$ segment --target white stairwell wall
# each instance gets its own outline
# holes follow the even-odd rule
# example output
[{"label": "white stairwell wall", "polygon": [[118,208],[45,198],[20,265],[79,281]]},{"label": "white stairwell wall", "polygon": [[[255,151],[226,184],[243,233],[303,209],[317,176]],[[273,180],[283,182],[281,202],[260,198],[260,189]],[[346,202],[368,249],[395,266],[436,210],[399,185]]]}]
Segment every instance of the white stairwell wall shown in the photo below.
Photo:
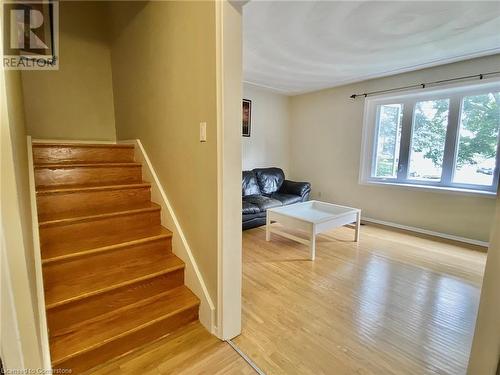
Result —
[{"label": "white stairwell wall", "polygon": [[131,143],[135,145],[135,161],[142,163],[142,169],[143,179],[151,184],[151,200],[161,206],[161,224],[173,233],[172,242],[172,250],[185,264],[185,284],[200,300],[200,306],[199,317],[200,321],[212,334],[216,334],[215,321],[215,306],[210,296],[202,275],[198,267],[189,245],[173,209],[164,190],[163,189],[154,169],[142,144],[139,139],[129,140],[118,141],[118,143]]}]

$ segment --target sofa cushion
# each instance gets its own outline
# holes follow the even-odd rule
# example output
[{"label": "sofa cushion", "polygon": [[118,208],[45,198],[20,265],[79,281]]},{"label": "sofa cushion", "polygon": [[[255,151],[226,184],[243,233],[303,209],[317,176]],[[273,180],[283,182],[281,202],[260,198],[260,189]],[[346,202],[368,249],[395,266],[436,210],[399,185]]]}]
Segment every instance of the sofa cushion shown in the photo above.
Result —
[{"label": "sofa cushion", "polygon": [[265,219],[267,215],[267,212],[265,211],[261,211],[261,212],[253,214],[246,214],[242,215],[242,220],[245,221],[257,218],[263,218]]},{"label": "sofa cushion", "polygon": [[293,181],[285,180],[282,185],[280,189],[280,193],[296,195],[303,197],[304,197],[308,196],[311,190],[311,186],[310,183],[304,182],[297,182]]},{"label": "sofa cushion", "polygon": [[260,189],[263,194],[271,194],[278,191],[283,183],[285,178],[283,170],[279,168],[274,167],[270,168],[258,168],[253,170],[255,173]]},{"label": "sofa cushion", "polygon": [[251,203],[244,200],[242,202],[242,214],[246,215],[251,214],[255,214],[260,212],[260,209],[256,205]]},{"label": "sofa cushion", "polygon": [[269,196],[273,199],[279,200],[283,205],[287,205],[299,202],[303,201],[302,200],[301,196],[289,194],[279,193],[274,193]]},{"label": "sofa cushion", "polygon": [[254,195],[258,195],[261,194],[255,173],[252,171],[243,171],[242,174],[242,196]]},{"label": "sofa cushion", "polygon": [[282,203],[278,200],[273,199],[265,196],[258,195],[255,195],[251,196],[246,196],[243,200],[256,206],[262,211],[264,211],[270,208],[272,208],[282,206]]},{"label": "sofa cushion", "polygon": [[262,217],[252,218],[243,220],[242,223],[242,229],[245,230],[260,226],[266,224],[266,219],[265,215]]}]

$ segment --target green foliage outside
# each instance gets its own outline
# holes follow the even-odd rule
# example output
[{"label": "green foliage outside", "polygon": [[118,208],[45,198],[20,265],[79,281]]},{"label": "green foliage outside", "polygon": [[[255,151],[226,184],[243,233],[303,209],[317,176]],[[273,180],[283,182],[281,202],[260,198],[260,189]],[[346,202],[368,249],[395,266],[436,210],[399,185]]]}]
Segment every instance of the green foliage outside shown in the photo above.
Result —
[{"label": "green foliage outside", "polygon": [[[498,133],[500,122],[500,93],[464,97],[461,128],[458,148],[457,163],[458,168],[467,165],[473,165],[482,160],[495,157],[496,153]],[[448,99],[433,101],[432,111],[427,108],[423,108],[424,103],[418,103],[415,112],[415,122],[412,147],[415,152],[424,152],[424,157],[431,160],[438,167],[442,166],[444,145],[446,136],[446,128],[448,112]],[[433,115],[429,116],[430,111]]]},{"label": "green foliage outside", "polygon": [[378,138],[381,148],[378,152],[377,159],[376,176],[381,177],[391,177],[396,173],[397,163],[396,147],[396,143],[399,142],[400,130],[400,126],[401,106],[397,105],[386,105],[381,108],[378,134]]},{"label": "green foliage outside", "polygon": [[422,153],[426,159],[431,159],[436,166],[440,167],[442,166],[444,147],[445,143],[448,119],[449,100],[447,99],[433,101],[421,102],[416,103],[415,114],[412,138],[412,151]]}]

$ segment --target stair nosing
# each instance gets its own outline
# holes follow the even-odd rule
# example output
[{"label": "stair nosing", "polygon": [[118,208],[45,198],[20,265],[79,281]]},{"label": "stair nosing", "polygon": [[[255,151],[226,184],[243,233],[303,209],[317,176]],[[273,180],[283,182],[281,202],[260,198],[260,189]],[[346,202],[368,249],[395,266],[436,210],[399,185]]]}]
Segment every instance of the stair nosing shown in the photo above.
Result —
[{"label": "stair nosing", "polygon": [[167,268],[163,270],[125,281],[115,284],[110,285],[103,288],[82,294],[59,301],[50,304],[46,304],[46,311],[71,303],[87,298],[95,296],[106,293],[113,290],[147,280],[170,273],[174,272],[180,269],[184,269],[186,264],[182,263],[181,264]]},{"label": "stair nosing", "polygon": [[68,186],[63,188],[56,188],[37,190],[36,193],[37,196],[47,195],[64,194],[84,192],[104,191],[111,190],[123,190],[145,188],[151,188],[151,183],[147,182],[142,183],[120,184],[102,185],[98,185],[83,187],[72,187]]},{"label": "stair nosing", "polygon": [[123,210],[91,215],[66,218],[54,220],[47,220],[39,223],[39,228],[44,228],[63,225],[68,225],[82,222],[98,220],[121,216],[132,215],[137,213],[159,211],[161,210],[161,206],[157,205],[142,208],[138,208],[130,210]]},{"label": "stair nosing", "polygon": [[42,163],[34,164],[34,169],[50,169],[73,168],[83,168],[90,167],[88,168],[95,167],[101,168],[110,167],[141,167],[143,164],[136,162],[118,162],[114,163],[110,162],[82,163],[71,163]]},{"label": "stair nosing", "polygon": [[52,361],[52,365],[55,366],[66,361],[88,352],[94,350],[107,344],[113,341],[115,341],[130,334],[137,332],[161,321],[167,319],[190,309],[194,307],[199,306],[199,301],[197,298],[192,302],[187,305],[182,307],[162,316],[155,319],[149,321],[131,329],[114,336],[95,344],[85,348],[79,351],[68,355],[62,358],[57,359]]},{"label": "stair nosing", "polygon": [[143,244],[156,241],[162,239],[172,238],[172,233],[163,233],[157,235],[140,238],[120,243],[87,250],[80,251],[73,253],[65,255],[43,259],[42,260],[42,266],[48,265],[61,262],[73,260],[91,255],[101,254],[122,248],[124,248],[140,244]]},{"label": "stair nosing", "polygon": [[[67,331],[75,330],[87,324],[98,322],[96,321],[107,319],[116,315],[118,315],[127,310],[145,305],[151,302],[167,296],[182,288],[186,288],[186,285],[181,285],[149,297],[140,300],[110,311],[93,317],[94,318],[87,319],[83,321],[80,321],[66,328]],[[50,338],[54,338],[58,337],[57,335],[55,336],[50,336]],[[58,335],[65,334],[64,331]]]},{"label": "stair nosing", "polygon": [[135,148],[135,145],[131,143],[67,143],[43,142],[32,140],[32,147],[72,147],[95,148]]}]

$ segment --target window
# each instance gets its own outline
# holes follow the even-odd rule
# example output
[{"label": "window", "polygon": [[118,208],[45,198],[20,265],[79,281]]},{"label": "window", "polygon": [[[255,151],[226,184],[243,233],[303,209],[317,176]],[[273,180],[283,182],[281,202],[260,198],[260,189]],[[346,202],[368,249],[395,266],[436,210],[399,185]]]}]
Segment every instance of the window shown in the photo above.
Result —
[{"label": "window", "polygon": [[485,186],[492,186],[494,182],[494,174],[496,163],[496,159],[500,118],[500,92],[463,97],[458,143],[458,147],[453,182],[464,184],[471,184]]},{"label": "window", "polygon": [[424,180],[440,181],[442,176],[443,162],[447,129],[448,125],[449,103],[449,99],[439,99],[441,100],[424,101],[418,102],[415,104],[412,128],[408,178],[415,180]]},{"label": "window", "polygon": [[393,105],[383,105],[379,107],[378,126],[377,145],[375,163],[375,169],[374,176],[379,177],[396,177],[399,158],[399,153],[401,132],[402,104],[395,104]]},{"label": "window", "polygon": [[498,159],[500,116],[500,82],[464,87],[455,87],[446,89],[423,91],[390,97],[366,98],[365,122],[361,171],[361,181],[365,183],[384,183],[487,193],[494,194],[497,188],[499,176]]}]

